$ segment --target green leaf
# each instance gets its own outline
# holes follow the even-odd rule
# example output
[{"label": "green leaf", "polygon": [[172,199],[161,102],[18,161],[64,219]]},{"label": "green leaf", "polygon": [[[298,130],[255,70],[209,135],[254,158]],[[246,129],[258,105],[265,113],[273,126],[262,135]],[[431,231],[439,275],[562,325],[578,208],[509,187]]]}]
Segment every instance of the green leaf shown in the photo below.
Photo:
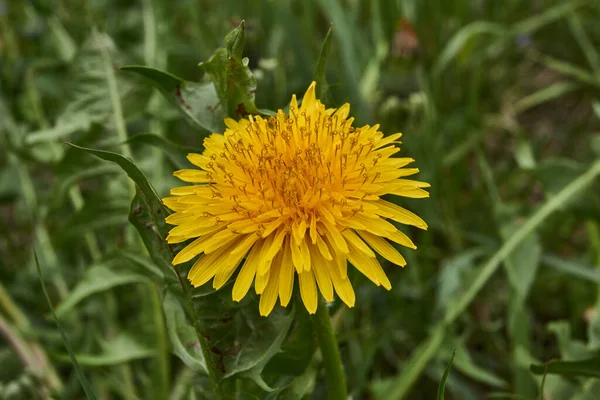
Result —
[{"label": "green leaf", "polygon": [[588,358],[592,356],[592,355],[585,343],[579,340],[573,339],[571,335],[571,328],[568,321],[555,321],[548,324],[548,330],[552,332],[556,335],[559,349],[562,357],[565,361],[570,361]]},{"label": "green leaf", "polygon": [[[521,299],[525,299],[534,280],[539,264],[542,249],[537,234],[533,232],[522,240],[510,254],[506,259],[504,263],[509,281]],[[508,220],[508,223],[503,224],[500,229],[501,235],[505,241],[521,228],[522,222],[515,219],[510,219],[506,216],[498,218],[502,221]]]},{"label": "green leaf", "polygon": [[202,149],[188,146],[183,146],[173,142],[161,136],[150,133],[143,133],[132,137],[126,142],[132,144],[146,144],[160,149],[164,153],[170,157],[174,165],[179,168],[185,168],[183,167],[190,162],[184,157],[191,153],[202,153]]},{"label": "green leaf", "polygon": [[299,376],[304,374],[312,359],[316,348],[316,341],[307,339],[313,337],[313,326],[308,313],[297,313],[292,326],[285,340],[282,344],[280,353],[276,354],[266,366],[264,372],[266,374],[271,374],[277,376],[290,375],[295,376]]},{"label": "green leaf", "polygon": [[464,311],[510,253],[518,246],[520,242],[532,232],[550,215],[569,201],[592,183],[600,174],[600,161],[597,161],[585,172],[565,186],[556,195],[551,198],[524,223],[480,269],[476,278],[454,307],[447,310],[443,324],[438,325],[432,332],[431,337],[416,348],[403,371],[399,376],[395,378],[386,394],[390,398],[402,398],[416,381],[423,370],[434,356],[443,341],[446,331],[446,326],[454,322]]},{"label": "green leaf", "polygon": [[85,168],[77,169],[70,175],[66,177],[60,177],[62,178],[52,190],[51,199],[51,207],[57,207],[63,204],[70,189],[80,181],[88,178],[110,174],[112,173],[119,172],[119,168],[117,166],[104,164],[105,165],[97,165]]},{"label": "green leaf", "polygon": [[546,364],[532,364],[530,367],[531,372],[538,375],[544,374],[547,367],[547,374],[557,374],[566,377],[574,378],[579,377],[589,377],[600,378],[600,355],[587,359],[575,361],[568,361],[554,360],[550,361]]},{"label": "green leaf", "polygon": [[274,391],[264,381],[262,377],[263,370],[267,364],[275,355],[281,351],[281,345],[287,334],[294,318],[294,308],[290,311],[279,307],[272,312],[267,318],[259,316],[257,311],[254,306],[252,309],[244,308],[242,312],[252,328],[252,332],[233,361],[226,365],[226,373],[224,378],[230,378],[234,376],[241,376],[251,379],[260,387],[266,391]]},{"label": "green leaf", "polygon": [[197,153],[202,152],[202,149],[194,147],[180,145],[165,138],[161,136],[155,134],[149,133],[142,133],[131,137],[127,142],[131,144],[146,144],[160,148],[170,152],[175,153],[181,155],[186,155],[190,153]]},{"label": "green leaf", "polygon": [[450,349],[453,348],[452,355],[457,354],[453,360],[453,368],[465,376],[470,378],[475,381],[479,382],[492,387],[505,388],[508,386],[507,382],[474,361],[470,354],[464,339],[460,338],[449,341],[447,349],[444,353],[448,356],[450,353]]},{"label": "green leaf", "polygon": [[121,334],[107,341],[103,340],[99,342],[103,352],[99,354],[76,354],[77,358],[81,365],[96,367],[116,365],[139,359],[151,357],[155,356],[155,350],[143,344],[137,339],[125,334]]},{"label": "green leaf", "polygon": [[176,273],[171,263],[173,258],[173,253],[169,245],[166,241],[166,236],[156,228],[164,223],[164,218],[166,211],[158,198],[150,197],[143,193],[138,185],[136,187],[136,193],[132,201],[129,214],[129,221],[137,230],[152,260],[158,267],[161,271],[163,276],[169,283],[175,283],[178,279]]},{"label": "green leaf", "polygon": [[240,25],[225,36],[225,48],[219,48],[208,61],[198,64],[211,78],[214,84],[221,106],[225,110],[226,116],[238,119],[248,114],[257,114],[261,113],[255,105],[255,93],[257,85],[256,79],[250,70],[247,58],[242,59],[242,55],[245,33],[245,23],[243,20]]},{"label": "green leaf", "polygon": [[333,26],[332,28],[331,24],[329,29],[324,40],[316,67],[314,72],[313,79],[316,83],[316,97],[326,104],[329,88],[326,79],[326,66],[331,50],[331,43]]},{"label": "green leaf", "polygon": [[452,60],[456,58],[462,49],[474,38],[483,34],[488,34],[500,37],[507,35],[508,30],[500,24],[484,21],[475,21],[458,30],[448,41],[438,57],[432,69],[434,75],[438,75],[442,73],[445,68],[449,65]]},{"label": "green leaf", "polygon": [[[101,159],[113,162],[120,166],[135,183],[146,196],[152,196],[157,199],[160,198],[146,177],[138,167],[129,159],[117,153],[107,151],[81,147],[71,143],[66,143],[76,149],[89,153]],[[163,220],[163,224],[160,227],[162,231],[166,232],[165,227],[166,225]]]},{"label": "green leaf", "polygon": [[187,321],[185,310],[179,299],[172,292],[167,291],[164,297],[163,304],[163,309],[169,338],[173,348],[173,353],[183,361],[187,366],[195,371],[206,373],[206,366],[205,362],[195,329],[191,323]]},{"label": "green leaf", "polygon": [[118,286],[134,283],[143,283],[149,281],[145,276],[133,273],[124,268],[122,261],[115,266],[105,265],[101,264],[93,266],[86,271],[83,277],[69,294],[57,308],[56,313],[58,317],[62,317],[72,310],[79,302],[92,295],[101,292],[109,290]]},{"label": "green leaf", "polygon": [[162,279],[163,275],[160,269],[147,257],[138,253],[138,252],[123,249],[116,251],[115,256],[117,258],[122,258],[127,260],[142,268],[144,271],[154,275]]},{"label": "green leaf", "polygon": [[72,349],[69,341],[66,335],[62,325],[55,312],[49,295],[46,288],[36,252],[34,251],[34,257],[39,281],[40,281],[44,295],[51,310],[53,317],[58,328],[62,339],[67,351],[74,370],[88,400],[95,400],[96,396],[93,389],[82,370]]},{"label": "green leaf", "polygon": [[131,160],[117,153],[81,147],[68,143],[76,149],[87,152],[101,159],[113,162],[120,166],[136,184],[136,193],[130,207],[129,220],[138,231],[152,259],[161,270],[169,283],[176,280],[176,274],[171,265],[173,253],[165,239],[170,229],[164,218],[169,214],[153,187],[143,173]]},{"label": "green leaf", "polygon": [[440,400],[444,400],[445,385],[446,385],[447,380],[448,380],[452,365],[456,351],[453,351],[452,355],[449,361],[438,387],[438,394],[437,399]]},{"label": "green leaf", "polygon": [[221,132],[224,128],[223,120],[225,116],[223,108],[220,104],[220,97],[213,83],[199,83],[186,81],[170,73],[149,67],[132,65],[121,67],[121,70],[128,71],[138,74],[148,79],[152,84],[156,88],[164,95],[166,99],[178,109],[194,127],[211,132]]},{"label": "green leaf", "polygon": [[[70,67],[68,84],[64,89],[64,97],[67,101],[66,106],[56,120],[53,127],[28,134],[25,143],[31,144],[66,138],[78,131],[88,131],[92,123],[97,123],[105,126],[112,127],[114,123],[113,112],[114,112],[108,74],[112,74],[112,69],[107,70],[107,65],[112,68],[112,63],[121,63],[123,59],[111,37],[106,34],[94,31],[78,50]],[[126,117],[144,110],[149,97],[150,89],[140,85],[137,79],[127,79],[117,76],[117,95],[124,107],[123,112]]]}]

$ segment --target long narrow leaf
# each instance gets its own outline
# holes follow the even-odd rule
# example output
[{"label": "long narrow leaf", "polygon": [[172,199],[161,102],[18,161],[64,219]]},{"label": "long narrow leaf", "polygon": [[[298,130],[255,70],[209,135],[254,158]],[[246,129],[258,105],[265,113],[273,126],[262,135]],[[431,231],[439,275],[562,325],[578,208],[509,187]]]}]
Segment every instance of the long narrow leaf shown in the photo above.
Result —
[{"label": "long narrow leaf", "polygon": [[62,338],[70,358],[77,377],[83,389],[88,400],[96,400],[96,396],[91,385],[87,379],[77,360],[66,335],[63,327],[55,312],[50,298],[47,291],[42,274],[37,255],[34,249],[34,257],[39,280],[44,294]]}]

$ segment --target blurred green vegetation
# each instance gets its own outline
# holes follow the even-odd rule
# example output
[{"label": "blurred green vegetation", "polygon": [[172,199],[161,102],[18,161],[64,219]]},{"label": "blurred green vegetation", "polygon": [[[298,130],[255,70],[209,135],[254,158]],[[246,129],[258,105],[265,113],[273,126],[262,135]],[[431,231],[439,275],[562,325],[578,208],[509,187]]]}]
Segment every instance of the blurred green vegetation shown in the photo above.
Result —
[{"label": "blurred green vegetation", "polygon": [[[190,124],[147,80],[117,67],[135,64],[160,68],[192,82],[203,78],[198,63],[207,60],[222,45],[225,34],[246,20],[245,56],[257,81],[256,104],[259,109],[284,109],[293,93],[301,94],[310,83],[326,32],[333,23],[331,49],[326,74],[330,89],[325,100],[330,107],[350,102],[358,124],[380,123],[383,133],[403,132],[403,154],[417,159],[418,179],[432,183],[430,199],[403,202],[430,224],[427,232],[409,231],[419,250],[403,252],[409,264],[405,269],[385,265],[393,287],[389,293],[368,283],[360,274],[352,277],[357,293],[356,308],[348,309],[335,302],[332,311],[352,396],[367,399],[433,399],[454,349],[457,353],[446,381],[446,399],[509,398],[600,399],[600,383],[593,373],[571,379],[548,374],[541,397],[541,378],[528,367],[551,359],[580,360],[596,356],[600,347],[600,197],[596,177],[600,172],[600,3],[592,1],[356,0],[263,1],[151,0],[0,0],[0,399],[84,398],[84,393],[41,289],[32,252],[35,245],[51,300],[81,368],[98,398],[212,399],[201,352],[189,345],[198,340],[186,317],[186,308],[170,289],[178,286],[177,278],[143,247],[157,236],[137,236],[154,216],[142,211],[144,187],[131,205],[136,188],[118,166],[95,158],[63,142],[119,153],[134,160],[161,197],[178,184],[171,171],[186,165],[185,153],[201,147],[208,132]],[[255,316],[242,307],[256,308],[256,298],[234,305],[227,287],[219,293],[191,292],[196,314],[203,316],[216,362],[225,375],[241,376],[235,385],[241,398],[324,398],[326,389],[306,313],[278,309],[269,320]],[[244,368],[238,347],[256,345],[251,368]],[[583,365],[597,372],[599,362]],[[212,295],[209,308],[201,300]],[[282,389],[267,394],[265,387]]]}]

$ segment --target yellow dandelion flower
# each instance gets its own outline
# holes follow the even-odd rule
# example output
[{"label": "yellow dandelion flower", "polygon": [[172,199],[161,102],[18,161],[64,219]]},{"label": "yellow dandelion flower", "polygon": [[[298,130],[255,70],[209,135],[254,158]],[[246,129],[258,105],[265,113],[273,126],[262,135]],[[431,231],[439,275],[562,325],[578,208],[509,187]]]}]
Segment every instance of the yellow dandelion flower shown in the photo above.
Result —
[{"label": "yellow dandelion flower", "polygon": [[376,257],[376,252],[394,264],[405,266],[405,259],[388,240],[410,248],[416,248],[412,241],[388,220],[427,229],[426,223],[413,213],[380,197],[387,194],[416,198],[428,197],[427,183],[404,178],[418,172],[418,168],[405,168],[414,159],[391,157],[401,150],[396,146],[402,134],[398,133],[385,137],[378,129],[379,125],[353,128],[353,118],[348,118],[350,106],[346,104],[337,109],[327,109],[315,96],[314,81],[305,94],[300,108],[294,94],[288,115],[280,110],[275,117],[250,116],[239,121],[227,118],[225,134],[213,134],[204,140],[204,154],[188,154],[188,160],[200,169],[184,169],[174,173],[180,180],[198,185],[174,188],[163,203],[175,212],[165,220],[174,226],[167,238],[168,243],[179,243],[195,237],[173,260],[174,265],[189,261],[199,255],[187,277],[196,288],[212,279],[214,289],[220,289],[241,266],[231,293],[235,301],[240,301],[253,285],[260,298],[260,314],[269,315],[278,299],[284,308],[290,302],[296,275],[302,299],[309,313],[316,313],[319,292],[328,301],[332,301],[335,293],[351,308],[355,302],[355,294],[347,274],[347,261],[376,284],[390,290],[390,282]]}]

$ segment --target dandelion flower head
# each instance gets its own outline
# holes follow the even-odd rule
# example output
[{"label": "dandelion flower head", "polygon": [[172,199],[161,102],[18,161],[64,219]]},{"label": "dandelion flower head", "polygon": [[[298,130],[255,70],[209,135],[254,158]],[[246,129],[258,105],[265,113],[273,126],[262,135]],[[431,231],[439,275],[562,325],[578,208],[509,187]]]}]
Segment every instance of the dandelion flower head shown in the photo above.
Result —
[{"label": "dandelion flower head", "polygon": [[261,315],[269,315],[278,299],[284,308],[290,301],[297,275],[300,295],[307,310],[312,314],[317,310],[319,292],[328,301],[333,301],[334,292],[351,308],[355,302],[355,293],[348,277],[347,261],[374,283],[389,290],[391,284],[375,254],[403,267],[407,262],[389,241],[414,249],[416,245],[390,221],[426,229],[426,223],[415,214],[381,197],[388,194],[414,198],[428,197],[427,183],[404,178],[418,172],[418,168],[406,168],[414,159],[393,157],[398,151],[399,133],[385,137],[377,125],[354,128],[349,113],[350,107],[347,103],[337,109],[327,109],[315,96],[314,81],[305,94],[300,107],[294,94],[287,114],[280,110],[272,117],[249,116],[238,121],[226,119],[227,130],[222,134],[211,134],[204,142],[203,154],[189,154],[187,159],[199,169],[184,169],[173,173],[176,177],[193,185],[174,188],[163,203],[175,212],[165,220],[174,226],[166,239],[170,244],[195,239],[180,251],[173,260],[174,265],[197,258],[187,277],[196,288],[212,279],[214,288],[219,290],[239,269],[232,291],[233,300],[240,301],[252,287],[260,297],[259,308]]}]

